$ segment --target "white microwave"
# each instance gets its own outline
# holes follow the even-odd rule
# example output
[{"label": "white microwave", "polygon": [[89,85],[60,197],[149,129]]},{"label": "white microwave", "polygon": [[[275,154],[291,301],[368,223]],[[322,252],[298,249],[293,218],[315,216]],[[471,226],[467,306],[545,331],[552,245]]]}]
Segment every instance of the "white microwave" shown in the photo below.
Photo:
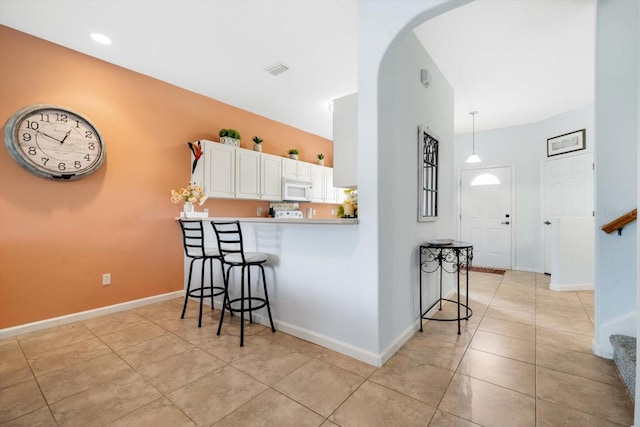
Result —
[{"label": "white microwave", "polygon": [[311,201],[312,191],[312,183],[309,181],[298,180],[294,179],[284,178],[282,182],[282,200],[285,201],[306,202]]}]

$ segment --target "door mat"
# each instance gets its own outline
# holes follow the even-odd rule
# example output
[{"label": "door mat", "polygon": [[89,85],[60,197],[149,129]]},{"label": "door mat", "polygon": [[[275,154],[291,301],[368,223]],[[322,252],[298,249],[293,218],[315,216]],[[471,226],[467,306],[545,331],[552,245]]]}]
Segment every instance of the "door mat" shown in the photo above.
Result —
[{"label": "door mat", "polygon": [[497,274],[504,274],[506,270],[484,267],[480,267],[472,266],[468,269],[471,271],[486,273]]}]

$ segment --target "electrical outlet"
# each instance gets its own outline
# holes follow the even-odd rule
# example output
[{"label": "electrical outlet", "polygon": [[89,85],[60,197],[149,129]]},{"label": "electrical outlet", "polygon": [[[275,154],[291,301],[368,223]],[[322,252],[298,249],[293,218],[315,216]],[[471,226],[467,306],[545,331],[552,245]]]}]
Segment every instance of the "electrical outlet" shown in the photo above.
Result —
[{"label": "electrical outlet", "polygon": [[107,274],[103,274],[102,279],[102,284],[105,285],[110,285],[111,283],[111,274],[109,273],[105,273]]}]

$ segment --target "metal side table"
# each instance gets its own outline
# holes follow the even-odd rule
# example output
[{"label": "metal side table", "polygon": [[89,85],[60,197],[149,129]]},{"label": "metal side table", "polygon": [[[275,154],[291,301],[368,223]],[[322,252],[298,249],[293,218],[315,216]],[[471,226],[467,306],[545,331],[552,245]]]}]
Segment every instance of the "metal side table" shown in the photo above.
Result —
[{"label": "metal side table", "polygon": [[[420,245],[419,263],[420,267],[420,331],[423,332],[422,319],[441,321],[458,321],[458,334],[461,334],[460,325],[461,320],[466,320],[470,318],[473,313],[469,305],[468,291],[469,287],[469,277],[468,273],[470,268],[473,256],[473,245],[470,243],[443,239],[438,241],[432,241],[424,243]],[[439,297],[427,310],[423,311],[422,306],[422,284],[423,273],[433,273],[439,270],[440,274],[439,279]],[[443,298],[442,291],[442,276],[443,270],[448,273],[452,274],[456,274],[457,290],[457,301],[449,299]],[[441,311],[443,301],[448,301],[457,304],[457,317],[444,319],[440,318],[426,317],[427,313],[437,305]],[[466,276],[466,304],[460,302],[460,274]],[[465,311],[463,316],[461,312],[461,306]]]}]

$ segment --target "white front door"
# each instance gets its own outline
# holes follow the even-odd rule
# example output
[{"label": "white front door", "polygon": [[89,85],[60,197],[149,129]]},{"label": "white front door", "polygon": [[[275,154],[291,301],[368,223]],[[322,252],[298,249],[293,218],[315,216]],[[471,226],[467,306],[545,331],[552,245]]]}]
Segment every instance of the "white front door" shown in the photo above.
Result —
[{"label": "white front door", "polygon": [[511,167],[502,167],[467,170],[461,171],[461,201],[460,230],[461,240],[473,243],[473,265],[478,266],[511,269],[511,237],[513,225],[511,175]]},{"label": "white front door", "polygon": [[593,178],[593,153],[588,153],[579,155],[565,157],[545,161],[543,167],[543,211],[544,233],[544,272],[550,274],[552,270],[552,218],[566,216],[582,217],[593,215],[594,203]]}]

